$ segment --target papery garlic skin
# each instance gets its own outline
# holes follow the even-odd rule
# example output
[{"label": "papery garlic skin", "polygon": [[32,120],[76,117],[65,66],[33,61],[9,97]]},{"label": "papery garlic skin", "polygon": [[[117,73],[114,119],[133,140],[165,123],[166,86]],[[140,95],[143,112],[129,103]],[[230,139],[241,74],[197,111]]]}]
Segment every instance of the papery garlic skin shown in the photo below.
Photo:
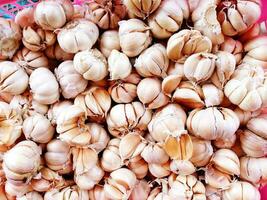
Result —
[{"label": "papery garlic skin", "polygon": [[107,58],[108,58],[112,50],[117,50],[119,51],[121,47],[120,48],[119,34],[117,30],[106,30],[100,37],[100,39],[99,44],[101,53]]},{"label": "papery garlic skin", "polygon": [[251,111],[245,111],[243,110],[238,107],[235,109],[234,110],[234,111],[238,117],[240,121],[240,125],[243,126],[247,125],[248,121],[253,118],[258,116],[259,114],[260,116],[260,110],[249,112]]},{"label": "papery garlic skin", "polygon": [[105,197],[104,189],[102,185],[96,185],[94,188],[89,191],[89,199],[92,200],[109,200],[109,199]]},{"label": "papery garlic skin", "polygon": [[174,0],[166,0],[161,3],[161,4],[155,13],[154,13],[148,18],[148,22],[149,26],[150,27],[154,37],[160,39],[164,39],[169,37],[175,32],[179,30],[182,24],[183,20],[184,19],[188,19],[189,17],[189,8],[187,2],[184,0],[180,1]]},{"label": "papery garlic skin", "polygon": [[1,45],[0,52],[0,59],[11,58],[12,58],[15,53],[19,47],[20,45],[20,41],[22,37],[21,31],[19,26],[11,20],[2,18],[0,20],[0,25],[1,29],[0,34],[0,47]]},{"label": "papery garlic skin", "polygon": [[20,66],[17,63],[9,61],[2,61],[4,62],[0,62],[0,91],[3,92],[9,93],[13,95],[17,95],[23,93],[26,89],[27,88],[29,79],[28,76],[21,66],[20,68]]},{"label": "papery garlic skin", "polygon": [[65,101],[62,101],[52,104],[49,109],[47,113],[47,116],[49,120],[50,120],[52,124],[56,124],[56,121],[59,115],[63,110],[69,106],[73,105],[72,104],[72,102],[67,100],[63,100]]},{"label": "papery garlic skin", "polygon": [[123,53],[124,53],[129,57],[134,57],[138,55],[145,49],[149,46],[152,40],[150,33],[149,27],[142,21],[138,19],[130,19],[128,20],[124,20],[119,22],[119,35],[120,45]]},{"label": "papery garlic skin", "polygon": [[210,53],[212,48],[212,44],[210,39],[208,37],[204,36],[197,30],[192,30],[184,29],[172,35],[169,39],[167,45],[167,52],[168,58],[176,62],[183,63],[186,59],[189,56],[195,53],[205,52]]},{"label": "papery garlic skin", "polygon": [[74,13],[74,9],[72,4],[71,1],[67,0],[63,0],[57,1],[50,0],[48,1],[38,3],[34,11],[34,16],[35,22],[45,30],[55,30],[62,27],[67,21],[71,19]]},{"label": "papery garlic skin", "polygon": [[45,53],[48,58],[53,59],[59,60],[62,61],[68,60],[72,60],[74,56],[74,54],[65,52],[59,45],[60,44],[56,43],[55,44],[45,49]]},{"label": "papery garlic skin", "polygon": [[216,87],[215,85],[211,84],[204,84],[202,87],[203,94],[204,96],[204,100],[206,107],[215,106],[219,106],[223,101],[224,95],[223,91]]},{"label": "papery garlic skin", "polygon": [[140,155],[130,159],[127,165],[128,168],[136,175],[137,179],[143,179],[146,175],[147,177],[148,171],[148,165],[144,159],[140,156]]},{"label": "papery garlic skin", "polygon": [[235,144],[237,139],[237,135],[236,134],[226,137],[220,138],[214,141],[213,140],[213,145],[218,148],[222,149],[226,148],[227,149],[231,149]]},{"label": "papery garlic skin", "polygon": [[149,194],[151,189],[149,183],[145,180],[140,180],[139,182],[138,180],[129,198],[129,200],[147,200],[147,198]]},{"label": "papery garlic skin", "polygon": [[30,192],[26,194],[21,197],[18,197],[17,200],[34,200],[32,199],[37,200],[43,200],[43,199],[42,195],[35,191],[31,192]]},{"label": "papery garlic skin", "polygon": [[65,52],[70,53],[76,53],[79,51],[90,50],[95,43],[96,42],[99,35],[99,31],[96,25],[90,21],[89,21],[85,19],[76,19],[72,21],[71,21],[64,26],[59,32],[57,36],[57,39],[60,46]]},{"label": "papery garlic skin", "polygon": [[120,52],[117,50],[112,50],[108,58],[108,63],[109,67],[108,68],[110,75],[111,80],[114,80],[123,79],[129,76],[132,70],[132,66],[129,59],[125,54]]},{"label": "papery garlic skin", "polygon": [[219,189],[213,187],[209,185],[206,185],[206,192],[207,200],[221,200],[222,196],[221,198],[222,194],[221,195],[222,191]]},{"label": "papery garlic skin", "polygon": [[165,151],[163,147],[163,146],[158,143],[152,143],[152,142],[147,144],[141,153],[141,155],[147,163],[152,164],[162,164],[166,163],[169,159],[169,157],[167,153]]},{"label": "papery garlic skin", "polygon": [[172,160],[170,164],[170,169],[173,173],[181,175],[189,175],[193,174],[196,170],[195,166],[190,161],[186,160]]},{"label": "papery garlic skin", "polygon": [[51,124],[49,120],[43,115],[37,113],[25,119],[23,123],[23,132],[27,140],[28,139],[38,143],[46,143],[50,141],[53,137],[55,130],[55,129]]},{"label": "papery garlic skin", "polygon": [[97,49],[93,49],[91,50],[87,50],[79,52],[74,56],[74,60],[73,61],[75,70],[81,74],[86,80],[97,81],[99,81],[105,78],[108,74],[108,65],[106,60],[102,53],[98,50]]},{"label": "papery garlic skin", "polygon": [[33,99],[42,104],[52,104],[59,100],[59,86],[57,81],[54,75],[51,71],[46,68],[40,67],[32,72],[31,76],[30,74],[29,84],[33,95]]},{"label": "papery garlic skin", "polygon": [[239,64],[241,62],[243,55],[242,57],[243,49],[243,44],[241,42],[230,37],[225,37],[225,38],[224,42],[220,45],[220,49],[221,51],[225,51],[230,53],[234,55],[236,60],[236,64]]},{"label": "papery garlic skin", "polygon": [[67,198],[70,199],[78,199],[82,200],[85,199],[89,199],[89,194],[88,190],[84,190],[80,189],[77,185],[75,185],[71,186],[65,187],[59,190],[60,189],[54,189],[47,191],[44,195],[44,200],[55,200],[55,199],[59,200],[63,200]]},{"label": "papery garlic skin", "polygon": [[84,91],[87,86],[88,81],[83,78],[82,75],[77,72],[74,68],[73,61],[63,61],[55,70],[55,74],[60,86],[62,95],[67,99],[72,98],[74,98],[79,94]]},{"label": "papery garlic skin", "polygon": [[167,162],[163,164],[158,164],[152,163],[148,164],[149,171],[153,176],[157,178],[161,178],[169,176],[171,174],[170,165],[170,161]]},{"label": "papery garlic skin", "polygon": [[231,175],[230,175],[226,173],[222,172],[219,170],[215,168],[211,165],[207,165],[206,169],[205,170],[205,174],[204,179],[205,177],[205,183],[209,185],[214,188],[219,189],[224,189],[222,190],[229,188],[229,187],[233,181]]}]

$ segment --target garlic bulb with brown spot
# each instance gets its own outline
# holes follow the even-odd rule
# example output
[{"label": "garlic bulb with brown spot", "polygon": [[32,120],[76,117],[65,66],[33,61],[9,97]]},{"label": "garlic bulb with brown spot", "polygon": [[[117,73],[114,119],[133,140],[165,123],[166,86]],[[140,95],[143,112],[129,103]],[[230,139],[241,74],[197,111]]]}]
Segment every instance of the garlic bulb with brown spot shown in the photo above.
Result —
[{"label": "garlic bulb with brown spot", "polygon": [[197,53],[192,55],[187,58],[184,64],[184,74],[188,80],[193,81],[198,83],[201,82],[208,80],[212,75],[215,69],[215,64],[217,56],[210,53]]},{"label": "garlic bulb with brown spot", "polygon": [[56,42],[56,34],[51,31],[47,30],[43,30],[42,28],[37,28],[35,29],[29,26],[24,28],[22,34],[23,34],[22,41],[25,47],[29,49],[30,50],[35,52],[44,50],[48,47],[52,45]]},{"label": "garlic bulb with brown spot", "polygon": [[36,23],[45,30],[55,30],[64,26],[65,23],[71,19],[74,13],[74,9],[72,4],[70,0],[62,0],[56,1],[52,0],[48,0],[48,1],[38,3],[34,11],[34,17],[35,23]]},{"label": "garlic bulb with brown spot", "polygon": [[41,148],[31,141],[23,141],[18,143],[14,146],[14,147],[5,153],[3,161],[3,169],[5,173],[7,180],[14,184],[28,184],[32,177],[36,174],[41,162],[40,158],[41,152]]},{"label": "garlic bulb with brown spot", "polygon": [[165,142],[166,138],[169,136],[178,137],[186,132],[185,128],[186,118],[187,117],[185,112],[181,106],[177,104],[169,104],[167,105],[161,109],[157,110],[148,126],[148,128],[149,132],[153,139],[157,141],[158,142]]},{"label": "garlic bulb with brown spot", "polygon": [[204,36],[197,30],[192,30],[184,29],[172,35],[169,39],[167,45],[167,52],[168,58],[176,62],[183,63],[186,59],[189,56],[196,53],[205,52],[210,53],[212,48],[212,44],[210,39],[208,37]]},{"label": "garlic bulb with brown spot", "polygon": [[129,200],[147,200],[147,198],[151,190],[151,187],[149,183],[145,180],[140,180],[139,182],[138,180],[129,198]]},{"label": "garlic bulb with brown spot", "polygon": [[155,38],[162,39],[169,38],[172,34],[180,29],[182,24],[183,20],[189,18],[189,10],[188,3],[184,0],[179,1],[175,0],[166,0],[161,2],[161,4],[155,13],[152,14],[148,19],[148,23]]},{"label": "garlic bulb with brown spot", "polygon": [[2,61],[4,62],[0,62],[0,89],[1,93],[4,92],[9,93],[13,95],[17,95],[23,93],[27,88],[29,79],[28,76],[21,66],[20,68],[20,66],[17,63],[9,61]]},{"label": "garlic bulb with brown spot", "polygon": [[100,37],[99,44],[100,50],[105,57],[108,58],[112,50],[117,50],[119,51],[121,47],[120,48],[119,34],[117,30],[106,30]]},{"label": "garlic bulb with brown spot", "polygon": [[166,105],[169,101],[169,97],[166,96],[161,90],[161,81],[157,78],[145,78],[140,81],[137,87],[137,95],[139,99],[144,105],[146,107],[149,109],[156,109]]},{"label": "garlic bulb with brown spot", "polygon": [[146,161],[145,161],[140,155],[130,159],[128,163],[126,163],[128,168],[136,175],[137,179],[143,179],[148,173],[148,165]]},{"label": "garlic bulb with brown spot", "polygon": [[60,44],[56,43],[55,44],[45,49],[45,51],[44,51],[47,57],[51,59],[54,59],[62,61],[68,60],[72,60],[74,56],[74,54],[65,52],[59,45]]},{"label": "garlic bulb with brown spot", "polygon": [[129,170],[125,168],[121,168],[117,170],[112,172],[106,182],[104,186],[104,189],[106,197],[115,200],[128,199],[132,191],[133,190],[137,180],[135,174]]},{"label": "garlic bulb with brown spot", "polygon": [[74,68],[73,63],[73,61],[69,60],[70,61],[65,61],[60,64],[55,70],[55,74],[60,86],[60,87],[62,91],[61,92],[64,98],[68,99],[70,98],[74,98],[79,94],[84,91],[87,86],[88,81],[82,77],[82,75],[77,72]]},{"label": "garlic bulb with brown spot", "polygon": [[76,97],[73,103],[83,109],[87,117],[89,117],[92,121],[99,122],[104,122],[108,112],[111,106],[111,99],[109,93],[105,89],[101,87],[93,86]]},{"label": "garlic bulb with brown spot", "polygon": [[129,76],[131,72],[132,68],[132,66],[129,59],[125,54],[120,52],[117,50],[112,50],[108,58],[108,63],[109,67],[108,68],[110,75],[111,80],[114,80],[123,79]]},{"label": "garlic bulb with brown spot", "polygon": [[85,19],[73,19],[75,20],[71,21],[64,26],[59,32],[57,36],[57,39],[60,46],[65,52],[70,53],[77,53],[77,52],[91,49],[92,47],[96,42],[99,35],[99,31],[96,25],[90,21],[89,21]]},{"label": "garlic bulb with brown spot", "polygon": [[102,53],[98,50],[97,49],[93,49],[91,50],[87,50],[79,52],[74,56],[74,60],[73,61],[75,70],[78,72],[87,80],[95,81],[99,81],[105,78],[108,74],[108,65],[106,60]]},{"label": "garlic bulb with brown spot", "polygon": [[220,189],[224,189],[222,190],[229,188],[233,181],[231,175],[220,171],[215,168],[211,165],[207,165],[206,169],[205,170],[205,183],[215,188]]},{"label": "garlic bulb with brown spot", "polygon": [[161,44],[157,43],[155,44],[143,51],[135,61],[134,67],[141,76],[146,77],[156,76],[159,77],[165,77],[168,69],[169,64],[169,60],[167,56],[166,48]]},{"label": "garlic bulb with brown spot", "polygon": [[33,70],[37,69],[35,68],[44,67],[49,68],[49,63],[48,59],[43,52],[39,51],[35,52],[31,51],[28,49],[24,47],[24,48],[20,50],[13,56],[12,61],[18,63],[20,66],[24,68],[27,73],[27,74],[31,74]]},{"label": "garlic bulb with brown spot", "polygon": [[43,200],[43,198],[41,194],[35,191],[31,191],[33,192],[29,192],[22,196],[17,198],[17,200],[34,200],[32,199],[37,200]]},{"label": "garlic bulb with brown spot", "polygon": [[48,143],[53,137],[55,130],[55,129],[51,124],[49,120],[43,115],[37,113],[33,115],[26,118],[23,123],[23,132],[26,138],[26,139],[31,140],[38,143]]},{"label": "garlic bulb with brown spot", "polygon": [[234,111],[238,117],[240,121],[240,125],[243,126],[247,125],[248,121],[253,118],[258,116],[259,114],[260,116],[260,110],[254,111],[245,111],[241,109],[238,107],[234,109]]},{"label": "garlic bulb with brown spot", "polygon": [[266,126],[267,120],[267,116],[266,114],[263,114],[259,115],[255,117],[250,119],[248,122],[246,126],[247,128],[248,129],[259,136],[265,139],[267,139],[267,130]]},{"label": "garlic bulb with brown spot", "polygon": [[152,117],[152,113],[151,110],[145,108],[142,103],[136,101],[131,103],[125,104],[118,104],[112,107],[106,119],[106,120],[110,134],[116,137],[119,137],[124,135],[127,134],[132,131],[137,132],[141,134],[143,134],[146,129],[147,131],[147,126],[149,122],[150,122]]},{"label": "garlic bulb with brown spot", "polygon": [[149,46],[152,40],[150,33],[149,27],[142,21],[138,19],[130,19],[128,20],[124,20],[119,22],[119,39],[121,48],[123,53],[124,53],[129,57],[134,57],[138,55],[145,49]]},{"label": "garlic bulb with brown spot", "polygon": [[265,75],[264,76],[264,71],[262,67],[256,65],[252,65],[245,63],[239,65],[231,77],[231,78],[226,84],[224,89],[224,93],[232,103],[239,106],[242,110],[249,111],[253,111],[257,110],[261,108],[267,104],[267,79]]},{"label": "garlic bulb with brown spot", "polygon": [[78,199],[82,200],[89,199],[89,194],[88,190],[84,190],[80,189],[77,185],[73,185],[73,186],[64,187],[60,189],[52,189],[48,191],[44,194],[44,200],[53,200],[58,199],[56,200],[73,199]]},{"label": "garlic bulb with brown spot", "polygon": [[243,48],[243,44],[241,42],[230,37],[225,37],[225,38],[224,42],[220,45],[220,49],[221,51],[225,51],[230,53],[234,55],[236,60],[236,63],[239,64],[241,62],[242,58]]},{"label": "garlic bulb with brown spot", "polygon": [[165,162],[167,163],[162,164],[148,163],[149,172],[155,177],[157,178],[161,178],[169,176],[171,174],[170,165],[170,161]]},{"label": "garlic bulb with brown spot", "polygon": [[46,164],[49,168],[59,173],[60,174],[66,174],[71,172],[72,170],[72,165],[71,156],[70,147],[67,143],[62,141],[58,139],[53,139],[55,140],[52,140],[47,144],[46,149],[47,150],[44,156]]},{"label": "garlic bulb with brown spot", "polygon": [[193,174],[196,170],[196,169],[192,162],[187,160],[172,160],[170,163],[170,169],[173,173],[181,175],[189,175]]},{"label": "garlic bulb with brown spot", "polygon": [[149,164],[162,164],[166,163],[169,159],[169,155],[165,152],[163,145],[162,145],[159,143],[157,143],[149,142],[142,151],[141,154],[142,158]]},{"label": "garlic bulb with brown spot", "polygon": [[1,45],[0,52],[0,60],[8,58],[12,58],[15,53],[19,47],[20,45],[20,41],[22,37],[21,31],[19,26],[10,19],[1,18],[0,21],[0,25],[1,29],[0,34],[0,47]]},{"label": "garlic bulb with brown spot", "polygon": [[31,75],[30,76],[29,83],[33,97],[33,99],[37,101],[38,103],[45,104],[47,105],[52,104],[59,100],[59,86],[57,81],[54,75],[50,70],[46,68],[40,67],[33,71]]}]

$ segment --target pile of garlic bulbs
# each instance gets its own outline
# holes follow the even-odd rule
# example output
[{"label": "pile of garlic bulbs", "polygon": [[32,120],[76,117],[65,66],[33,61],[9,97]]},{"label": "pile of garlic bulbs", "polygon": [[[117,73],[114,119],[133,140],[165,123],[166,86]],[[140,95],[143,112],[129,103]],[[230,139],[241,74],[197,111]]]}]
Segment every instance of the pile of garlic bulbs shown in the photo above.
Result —
[{"label": "pile of garlic bulbs", "polygon": [[267,36],[257,22],[261,12],[260,0],[100,0],[86,1],[81,5],[73,5],[70,0],[42,0],[33,8],[27,8],[19,12],[14,20],[0,18],[0,200],[182,200],[260,200],[259,188],[267,182],[267,115],[264,109],[267,105]]}]

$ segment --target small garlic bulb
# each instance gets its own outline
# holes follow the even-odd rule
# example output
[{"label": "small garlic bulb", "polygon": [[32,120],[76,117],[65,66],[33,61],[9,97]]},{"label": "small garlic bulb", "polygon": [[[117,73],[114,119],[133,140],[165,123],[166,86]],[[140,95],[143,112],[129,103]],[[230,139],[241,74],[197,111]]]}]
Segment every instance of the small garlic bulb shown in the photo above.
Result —
[{"label": "small garlic bulb", "polygon": [[0,62],[0,91],[2,92],[11,93],[9,94],[15,95],[22,94],[27,88],[29,79],[28,76],[21,66],[20,68],[20,66],[17,63],[9,61],[2,61],[4,62]]},{"label": "small garlic bulb", "polygon": [[225,37],[225,38],[224,42],[220,45],[220,49],[221,51],[225,51],[230,53],[234,55],[236,60],[237,65],[238,64],[241,62],[243,55],[242,57],[243,49],[243,44],[241,42],[230,37]]},{"label": "small garlic bulb", "polygon": [[50,70],[46,68],[40,67],[33,71],[31,75],[30,76],[29,83],[33,97],[33,99],[37,101],[38,103],[45,104],[47,105],[52,104],[59,100],[59,86],[55,76],[54,75]]},{"label": "small garlic bulb", "polygon": [[58,81],[61,89],[62,90],[61,92],[64,98],[68,99],[70,98],[74,98],[79,94],[84,91],[87,86],[88,81],[83,78],[81,74],[80,74],[74,69],[73,62],[73,61],[68,60],[70,61],[65,61],[60,64],[55,70],[55,74]]},{"label": "small garlic bulb", "polygon": [[117,30],[108,30],[104,32],[100,37],[99,45],[101,53],[107,58],[108,58],[112,50],[117,50],[119,51],[121,47],[120,48],[119,34]]},{"label": "small garlic bulb", "polygon": [[44,200],[53,200],[58,199],[56,200],[73,199],[78,199],[82,200],[89,199],[89,194],[88,190],[84,190],[80,189],[77,185],[73,185],[73,186],[64,187],[60,189],[52,189],[46,192],[45,192],[44,196]]},{"label": "small garlic bulb", "polygon": [[62,0],[56,1],[52,0],[48,0],[48,1],[39,2],[36,7],[34,11],[34,18],[36,23],[45,30],[55,30],[59,28],[63,27],[66,22],[71,19],[74,13],[74,9],[72,4],[70,0]]},{"label": "small garlic bulb", "polygon": [[183,63],[186,59],[189,56],[193,54],[203,52],[210,53],[212,48],[212,43],[208,37],[204,36],[197,30],[192,30],[184,29],[172,35],[169,39],[167,45],[167,52],[168,58],[176,62]]},{"label": "small garlic bulb", "polygon": [[59,45],[60,44],[56,43],[55,44],[51,46],[46,48],[45,51],[46,56],[51,59],[55,59],[60,61],[71,60],[73,59],[74,55],[75,54],[65,52]]},{"label": "small garlic bulb", "polygon": [[110,75],[111,80],[114,80],[123,79],[129,76],[131,72],[132,68],[132,66],[129,59],[125,54],[120,52],[117,50],[112,50],[108,58],[108,63],[109,67],[108,68]]},{"label": "small garlic bulb", "polygon": [[166,163],[169,159],[169,157],[167,153],[165,151],[162,145],[158,143],[153,143],[151,142],[147,144],[141,153],[142,158],[148,163],[150,164],[154,163],[155,164],[162,164]]},{"label": "small garlic bulb", "polygon": [[98,50],[97,49],[93,49],[91,50],[87,50],[79,52],[74,56],[74,60],[73,61],[75,70],[78,72],[87,80],[95,81],[99,81],[105,78],[108,74],[108,65],[106,60],[102,53]]},{"label": "small garlic bulb", "polygon": [[83,19],[73,19],[75,20],[71,21],[64,26],[59,32],[57,36],[57,39],[60,46],[65,52],[70,53],[77,53],[77,52],[91,49],[94,44],[95,44],[99,35],[99,31],[96,25],[90,21]]},{"label": "small garlic bulb", "polygon": [[138,19],[131,19],[127,20],[124,20],[119,22],[119,35],[120,45],[123,53],[124,53],[129,57],[134,57],[138,55],[145,49],[149,46],[152,41],[149,28],[144,22]]}]

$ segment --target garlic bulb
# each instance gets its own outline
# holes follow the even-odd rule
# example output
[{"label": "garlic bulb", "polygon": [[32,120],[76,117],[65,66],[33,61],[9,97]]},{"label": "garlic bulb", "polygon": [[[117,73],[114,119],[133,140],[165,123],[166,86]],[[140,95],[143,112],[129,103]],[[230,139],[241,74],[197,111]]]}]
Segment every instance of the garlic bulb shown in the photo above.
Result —
[{"label": "garlic bulb", "polygon": [[236,60],[236,63],[239,64],[242,59],[243,47],[242,43],[241,42],[230,37],[225,37],[225,38],[224,42],[220,45],[220,49],[221,51],[225,51],[230,53],[234,55]]},{"label": "garlic bulb", "polygon": [[73,105],[72,104],[72,102],[67,100],[63,100],[65,101],[62,101],[52,104],[49,109],[47,113],[47,116],[49,120],[50,120],[53,125],[56,124],[56,121],[59,115],[63,110],[69,106]]},{"label": "garlic bulb", "polygon": [[172,35],[169,39],[167,45],[167,52],[168,58],[176,62],[183,63],[186,59],[189,56],[193,54],[203,52],[210,53],[212,48],[212,44],[210,39],[208,37],[204,36],[197,30],[192,30],[184,29]]},{"label": "garlic bulb", "polygon": [[36,174],[40,164],[40,159],[41,151],[40,147],[36,145],[37,144],[31,141],[23,141],[18,143],[14,146],[14,147],[5,153],[3,161],[3,169],[5,173],[7,180],[14,184],[18,184],[24,183],[28,184],[32,177]]},{"label": "garlic bulb", "polygon": [[230,136],[217,139],[214,142],[213,140],[213,145],[218,148],[223,149],[223,148],[230,149],[235,145],[237,138],[236,134]]},{"label": "garlic bulb", "polygon": [[168,104],[168,105],[159,110],[154,114],[152,119],[148,126],[149,133],[151,134],[152,138],[158,142],[165,142],[166,138],[169,136],[178,137],[183,134],[186,133],[185,126],[186,118],[186,114],[182,107],[177,104]]},{"label": "garlic bulb", "polygon": [[51,71],[46,68],[40,67],[33,71],[31,75],[30,76],[29,83],[33,97],[33,99],[42,104],[47,104],[47,105],[55,103],[59,98],[59,86],[57,81],[54,75]]},{"label": "garlic bulb", "polygon": [[160,43],[156,43],[142,52],[136,60],[134,66],[137,71],[141,76],[146,77],[156,76],[159,77],[165,77],[168,69],[169,64],[169,60],[167,56],[166,48],[161,44]]},{"label": "garlic bulb", "polygon": [[37,69],[35,68],[44,67],[49,68],[49,63],[48,59],[44,54],[44,53],[40,51],[34,52],[24,47],[24,48],[20,50],[13,56],[12,61],[17,63],[22,67],[24,68],[27,73],[27,74],[31,74],[33,70]]},{"label": "garlic bulb", "polygon": [[152,117],[152,113],[151,110],[147,109],[139,102],[136,101],[131,103],[125,104],[118,104],[112,107],[107,117],[106,122],[107,120],[108,129],[111,135],[118,137],[125,135],[132,131],[135,131],[141,134],[147,129],[147,126],[150,121]]},{"label": "garlic bulb", "polygon": [[75,70],[81,74],[86,80],[97,81],[99,81],[103,79],[107,76],[108,72],[108,68],[106,59],[100,51],[96,49],[91,49],[93,50],[87,50],[79,52],[74,56],[74,60],[73,61]]},{"label": "garlic bulb", "polygon": [[119,0],[114,1],[112,0],[103,1],[101,0],[97,0],[95,1],[89,2],[87,3],[88,7],[88,11],[85,16],[86,18],[95,23],[101,28],[104,29],[113,29],[117,28],[118,24],[118,22],[124,18],[126,14],[126,10],[124,4],[123,6],[123,1]]},{"label": "garlic bulb", "polygon": [[129,198],[129,200],[147,200],[147,198],[149,194],[151,189],[149,183],[145,180],[140,180],[139,182],[138,180]]},{"label": "garlic bulb", "polygon": [[173,173],[181,175],[189,175],[193,174],[196,170],[195,166],[190,161],[186,160],[172,160],[170,164],[170,169]]},{"label": "garlic bulb", "polygon": [[105,197],[104,188],[102,185],[96,185],[94,188],[89,191],[89,199],[92,200],[109,200],[109,199]]},{"label": "garlic bulb", "polygon": [[48,143],[53,137],[55,130],[55,129],[51,124],[49,120],[43,115],[37,113],[25,119],[23,123],[23,132],[27,140],[28,139],[38,143]]},{"label": "garlic bulb", "polygon": [[56,1],[52,0],[48,0],[48,1],[38,3],[34,11],[34,18],[36,23],[45,30],[55,30],[59,28],[63,27],[66,22],[71,19],[74,13],[74,9],[72,4],[70,0],[62,0]]},{"label": "garlic bulb", "polygon": [[252,1],[244,0],[243,1],[231,2],[221,2],[218,7],[219,8],[218,15],[218,21],[220,22],[222,29],[223,34],[229,36],[234,36],[245,31],[255,23],[256,23],[260,16],[261,11],[260,4],[260,3],[256,1]]},{"label": "garlic bulb", "polygon": [[111,106],[111,99],[109,94],[105,89],[101,87],[93,86],[76,97],[73,103],[83,109],[86,115],[87,116],[92,120],[96,122],[104,122],[108,112]]},{"label": "garlic bulb", "polygon": [[148,23],[155,38],[162,39],[168,38],[175,32],[179,30],[182,24],[183,20],[184,19],[188,19],[189,17],[189,8],[187,2],[184,0],[164,0],[159,7],[156,12],[151,15],[148,19]]},{"label": "garlic bulb", "polygon": [[58,199],[56,200],[74,199],[78,199],[82,200],[85,199],[89,199],[89,194],[88,190],[84,190],[80,189],[77,185],[72,185],[74,186],[65,187],[59,190],[60,189],[54,189],[47,191],[44,195],[44,200],[53,200]]},{"label": "garlic bulb", "polygon": [[22,196],[23,197],[18,197],[17,200],[34,200],[32,199],[37,200],[43,200],[43,199],[42,195],[35,191],[31,191],[33,192],[29,192]]},{"label": "garlic bulb", "polygon": [[233,181],[231,175],[226,173],[222,172],[219,170],[215,168],[211,165],[208,165],[205,170],[205,183],[209,185],[214,188],[218,189],[222,189],[223,190],[229,188]]},{"label": "garlic bulb", "polygon": [[75,20],[71,21],[64,26],[59,32],[57,36],[57,39],[60,46],[65,52],[70,53],[76,53],[79,51],[90,50],[95,43],[96,42],[99,35],[99,31],[96,25],[90,21],[83,19],[73,19]]},{"label": "garlic bulb", "polygon": [[20,66],[17,63],[9,61],[2,61],[4,62],[0,62],[0,91],[2,92],[11,93],[9,94],[15,95],[22,94],[27,88],[29,79],[28,76],[21,66],[20,68]]},{"label": "garlic bulb", "polygon": [[128,199],[136,183],[136,177],[133,172],[125,168],[121,168],[117,170],[112,172],[107,180],[107,181],[104,186],[104,189],[106,197],[115,200]]},{"label": "garlic bulb", "polygon": [[190,113],[187,120],[187,128],[190,133],[198,137],[208,140],[214,140],[220,138],[229,137],[235,133],[239,127],[240,122],[238,118],[235,113],[231,110],[227,108],[219,107],[208,107],[210,108],[202,109],[196,109],[190,112]]},{"label": "garlic bulb", "polygon": [[202,89],[204,97],[204,100],[206,107],[214,106],[218,106],[222,103],[224,98],[224,94],[223,91],[214,85],[212,84],[204,84],[203,86],[202,84]]},{"label": "garlic bulb", "polygon": [[80,74],[74,69],[73,62],[73,61],[68,60],[70,61],[65,61],[60,64],[55,70],[55,74],[60,86],[62,95],[67,99],[72,98],[74,98],[79,94],[84,91],[87,86],[88,81],[83,78],[81,74]]},{"label": "garlic bulb", "polygon": [[267,139],[267,129],[265,125],[267,122],[267,116],[266,114],[262,114],[260,115],[259,115],[255,117],[250,119],[247,124],[247,129],[248,129],[259,136],[265,139]]},{"label": "garlic bulb", "polygon": [[0,32],[0,47],[1,45],[0,52],[0,59],[12,58],[15,53],[19,47],[20,45],[20,41],[22,37],[21,31],[19,26],[11,20],[2,18],[0,20],[1,31]]},{"label": "garlic bulb", "polygon": [[26,193],[30,192],[31,189],[29,184],[19,183],[19,184],[17,183],[15,184],[7,180],[5,183],[5,188],[4,188],[8,198],[13,199],[11,200],[15,199],[11,197],[20,197],[26,194]]},{"label": "garlic bulb", "polygon": [[56,42],[56,36],[53,32],[48,30],[44,30],[40,28],[35,29],[29,26],[24,28],[22,34],[23,34],[22,41],[25,47],[32,51],[36,52],[39,51],[44,50],[48,47],[52,45]]},{"label": "garlic bulb", "polygon": [[141,78],[137,73],[134,72],[124,79],[116,81],[111,82],[111,86],[109,87],[108,91],[113,101],[114,101],[117,103],[129,103],[133,101],[137,96],[137,84],[140,82]]},{"label": "garlic bulb", "polygon": [[123,53],[124,53],[129,57],[134,57],[138,55],[145,49],[149,46],[152,41],[149,28],[144,22],[138,19],[131,19],[127,20],[124,20],[119,22],[119,35],[120,45]]},{"label": "garlic bulb", "polygon": [[24,9],[17,12],[14,20],[16,24],[20,25],[23,28],[28,26],[32,26],[35,22],[34,21],[34,8],[32,7],[26,7],[28,8],[24,8]]},{"label": "garlic bulb", "polygon": [[158,143],[153,143],[151,142],[147,144],[148,145],[144,147],[141,153],[142,158],[149,164],[162,164],[166,163],[169,159],[169,156],[165,151],[162,145]]},{"label": "garlic bulb", "polygon": [[212,75],[215,68],[215,64],[217,56],[214,55],[210,53],[197,53],[192,55],[187,58],[184,64],[184,74],[188,80],[193,81],[198,83],[201,82],[208,80],[211,76]]},{"label": "garlic bulb", "polygon": [[137,95],[139,99],[144,105],[146,107],[149,109],[156,109],[161,107],[165,105],[169,102],[169,97],[166,96],[161,90],[161,83],[159,79],[157,78],[145,78],[140,81],[137,87]]},{"label": "garlic bulb", "polygon": [[245,111],[241,109],[238,106],[235,110],[234,108],[234,111],[238,117],[240,121],[240,125],[243,126],[247,125],[248,121],[253,118],[258,116],[259,114],[260,116],[260,110],[254,111],[250,112],[252,111]]},{"label": "garlic bulb", "polygon": [[245,63],[239,65],[231,77],[231,78],[226,84],[224,90],[225,94],[232,103],[239,106],[242,110],[249,111],[254,111],[261,108],[267,104],[267,98],[266,94],[267,90],[267,79],[264,75],[264,71],[262,67],[256,65],[252,65]]},{"label": "garlic bulb", "polygon": [[45,51],[46,56],[51,59],[54,59],[62,61],[68,60],[72,60],[74,56],[74,54],[65,52],[59,45],[60,44],[56,43],[55,44],[51,46],[46,48]]},{"label": "garlic bulb", "polygon": [[45,161],[47,166],[51,169],[59,173],[60,174],[66,174],[72,171],[72,165],[70,148],[68,144],[67,143],[57,139],[53,139],[55,140],[51,140],[47,145],[47,151],[44,155]]},{"label": "garlic bulb", "polygon": [[100,37],[99,45],[101,53],[107,58],[108,58],[112,50],[117,50],[119,51],[121,47],[120,48],[119,34],[117,30],[108,30],[104,32]]},{"label": "garlic bulb", "polygon": [[133,158],[131,158],[127,164],[127,167],[135,174],[138,179],[143,179],[146,175],[147,177],[148,171],[148,165],[144,159],[139,155],[140,156],[137,156]]},{"label": "garlic bulb", "polygon": [[129,76],[131,72],[132,68],[132,66],[129,59],[125,54],[120,52],[117,50],[112,50],[108,58],[108,63],[109,67],[108,68],[110,75],[111,80],[114,80],[123,79]]},{"label": "garlic bulb", "polygon": [[159,164],[151,163],[148,164],[149,171],[153,176],[157,178],[161,178],[169,176],[171,174],[170,165],[170,161],[167,162],[163,164]]}]

